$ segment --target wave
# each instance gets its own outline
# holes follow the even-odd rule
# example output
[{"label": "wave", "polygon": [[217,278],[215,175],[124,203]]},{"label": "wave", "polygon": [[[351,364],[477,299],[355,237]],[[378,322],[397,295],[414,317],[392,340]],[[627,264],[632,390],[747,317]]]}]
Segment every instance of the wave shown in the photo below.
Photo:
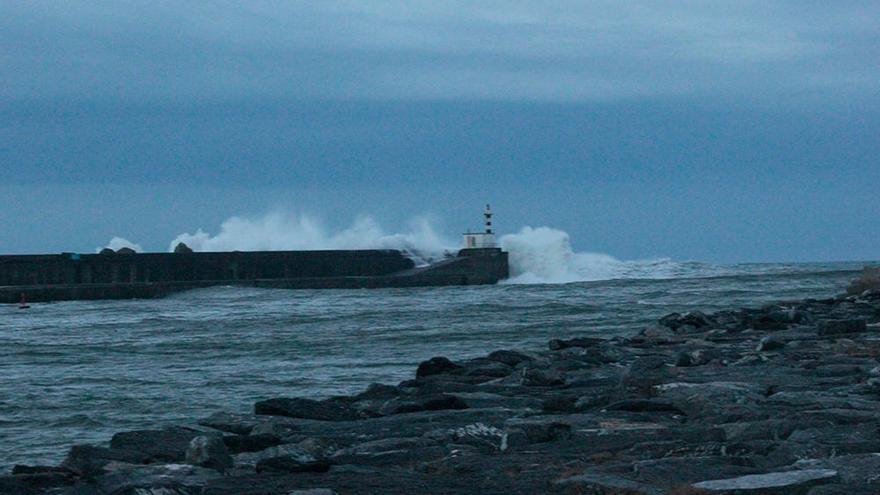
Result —
[{"label": "wave", "polygon": [[[359,215],[348,228],[334,232],[324,227],[321,222],[309,215],[274,212],[257,218],[234,216],[223,222],[215,235],[200,229],[178,235],[169,245],[169,252],[181,241],[196,251],[313,250],[340,249],[399,249],[421,266],[454,254],[459,248],[436,230],[425,217],[410,220],[408,230],[401,233],[388,234],[372,216]],[[558,284],[620,279],[700,278],[718,276],[733,276],[748,273],[801,271],[807,269],[800,265],[791,266],[742,264],[738,265],[719,265],[690,261],[680,262],[664,257],[636,260],[621,260],[605,253],[574,251],[569,235],[565,231],[546,226],[535,227],[525,226],[515,233],[502,236],[499,245],[509,253],[511,276],[505,284]],[[121,237],[114,237],[107,246],[115,250],[126,246],[142,252],[141,247]]]},{"label": "wave", "polygon": [[169,252],[181,241],[195,251],[222,251],[359,249],[396,249],[405,251],[419,266],[441,258],[455,251],[451,243],[438,234],[426,218],[416,218],[410,222],[409,231],[404,233],[386,234],[378,223],[371,216],[363,215],[356,218],[350,227],[335,233],[330,232],[316,219],[306,214],[294,215],[275,212],[259,218],[231,217],[222,223],[217,235],[210,235],[199,228],[194,234],[186,233],[180,234],[170,243]]},{"label": "wave", "polygon": [[526,225],[518,233],[501,236],[500,245],[509,253],[511,276],[505,283],[512,284],[554,284],[618,279],[673,278],[696,276],[706,276],[714,271],[713,265],[694,262],[679,263],[667,258],[660,258],[643,260],[623,261],[607,254],[590,252],[577,252],[572,249],[569,235],[564,231],[544,226],[535,228]]}]

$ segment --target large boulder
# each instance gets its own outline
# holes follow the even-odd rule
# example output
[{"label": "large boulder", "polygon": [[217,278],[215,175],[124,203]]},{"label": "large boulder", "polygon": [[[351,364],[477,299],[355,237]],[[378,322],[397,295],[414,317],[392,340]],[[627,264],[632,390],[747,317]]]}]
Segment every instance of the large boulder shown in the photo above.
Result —
[{"label": "large boulder", "polygon": [[873,268],[865,267],[865,268],[861,277],[853,281],[847,289],[847,294],[852,295],[859,295],[867,291],[880,291],[880,268],[877,267]]},{"label": "large boulder", "polygon": [[185,453],[185,463],[217,470],[217,471],[224,472],[233,466],[233,460],[221,436],[215,435],[208,436],[204,435],[192,439]]},{"label": "large boulder", "polygon": [[84,478],[90,478],[104,473],[104,467],[112,462],[119,462],[131,464],[145,464],[151,461],[151,455],[139,451],[107,448],[88,445],[74,445],[69,451],[66,458],[62,461],[61,466]]},{"label": "large boulder", "polygon": [[273,398],[255,403],[255,414],[280,416],[327,421],[345,421],[359,419],[357,412],[350,405],[334,400],[326,400],[320,401],[301,398]]},{"label": "large boulder", "polygon": [[154,460],[166,462],[182,462],[192,439],[203,433],[185,428],[173,427],[160,430],[141,430],[116,433],[111,439],[110,445],[111,449],[140,452],[148,455]]},{"label": "large boulder", "polygon": [[796,495],[805,494],[811,487],[835,480],[838,475],[837,471],[829,469],[808,469],[801,470],[749,475],[734,478],[705,481],[693,484],[693,487],[704,491],[710,494],[728,494],[732,493],[746,495],[757,494]]},{"label": "large boulder", "polygon": [[867,329],[866,321],[861,319],[839,319],[837,320],[825,320],[819,321],[817,329],[820,336],[828,336],[845,335],[865,332]]},{"label": "large boulder", "polygon": [[455,373],[461,370],[462,366],[455,364],[447,358],[441,356],[439,357],[434,357],[419,364],[417,369],[416,376],[418,378],[441,374]]}]

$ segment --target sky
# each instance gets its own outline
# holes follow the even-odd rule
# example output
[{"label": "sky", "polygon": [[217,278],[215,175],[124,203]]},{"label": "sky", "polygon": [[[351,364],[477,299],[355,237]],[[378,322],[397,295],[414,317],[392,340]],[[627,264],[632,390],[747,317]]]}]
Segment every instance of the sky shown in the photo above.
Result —
[{"label": "sky", "polygon": [[716,262],[880,260],[880,3],[873,1],[502,1],[126,1],[3,1],[0,12],[0,253],[91,252],[117,235],[159,252],[182,232],[215,232],[232,215],[258,219],[274,212],[307,213],[332,230],[346,228],[360,215],[370,215],[389,233],[405,230],[414,218],[424,218],[449,239],[480,224],[483,204],[492,203],[499,233],[543,225],[565,230],[577,250],[608,253],[622,259],[667,258]]}]

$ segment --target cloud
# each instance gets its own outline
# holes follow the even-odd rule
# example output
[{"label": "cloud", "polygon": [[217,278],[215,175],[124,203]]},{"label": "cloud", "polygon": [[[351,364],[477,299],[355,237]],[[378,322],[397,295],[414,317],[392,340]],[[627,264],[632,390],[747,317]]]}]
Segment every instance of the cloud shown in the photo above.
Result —
[{"label": "cloud", "polygon": [[880,17],[880,4],[873,2],[648,1],[472,2],[462,1],[273,1],[231,2],[123,1],[108,3],[13,0],[3,5],[6,13],[0,21],[2,99],[52,98],[155,99],[329,98],[334,99],[468,99],[559,101],[589,101],[651,96],[785,94],[795,90],[877,91],[879,34],[871,20]]}]

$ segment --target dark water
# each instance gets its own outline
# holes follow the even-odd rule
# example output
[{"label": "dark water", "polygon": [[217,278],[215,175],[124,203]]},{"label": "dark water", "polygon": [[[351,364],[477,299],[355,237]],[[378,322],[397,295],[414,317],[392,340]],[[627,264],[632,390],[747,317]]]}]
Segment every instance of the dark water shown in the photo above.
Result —
[{"label": "dark water", "polygon": [[216,411],[249,412],[255,400],[277,396],[322,396],[359,391],[372,382],[395,382],[411,377],[418,362],[438,354],[458,358],[481,355],[500,348],[542,349],[549,338],[583,335],[624,335],[633,333],[667,312],[697,309],[712,311],[788,299],[831,296],[841,292],[863,264],[832,264],[736,265],[709,270],[683,267],[672,279],[629,279],[565,284],[375,290],[298,291],[222,288],[195,291],[160,300],[53,303],[22,311],[13,306],[0,307],[0,430],[3,441],[0,469],[7,470],[13,463],[57,463],[72,443],[104,442],[116,431],[192,421]]}]

